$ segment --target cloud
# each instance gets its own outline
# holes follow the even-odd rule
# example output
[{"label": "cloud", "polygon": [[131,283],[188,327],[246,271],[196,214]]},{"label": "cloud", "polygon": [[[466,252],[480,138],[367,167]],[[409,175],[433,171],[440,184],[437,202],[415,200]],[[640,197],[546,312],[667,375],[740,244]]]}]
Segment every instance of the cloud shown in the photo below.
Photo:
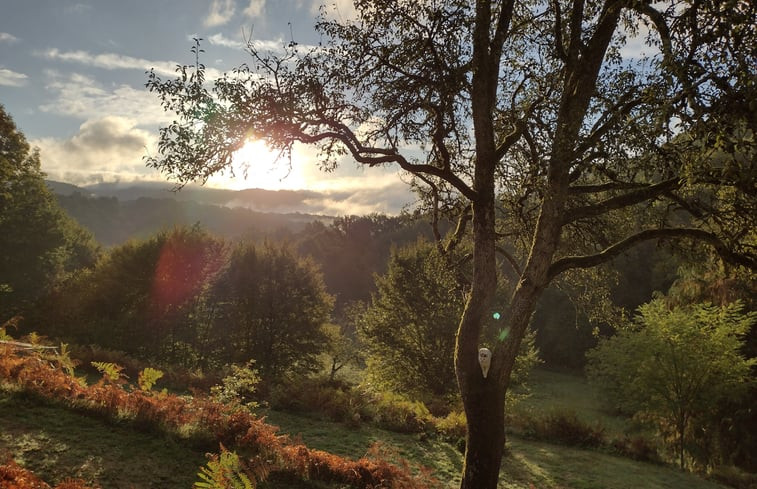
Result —
[{"label": "cloud", "polygon": [[234,14],[236,9],[234,0],[213,0],[211,4],[210,11],[204,22],[205,27],[213,27],[223,25],[230,21]]},{"label": "cloud", "polygon": [[[166,76],[175,76],[178,63],[173,61],[154,61],[141,58],[136,58],[115,53],[108,53],[94,54],[81,50],[64,52],[54,48],[33,53],[48,59],[69,62],[78,63],[87,66],[91,66],[108,70],[127,69],[137,69],[144,72],[153,69],[156,73]],[[223,73],[221,71],[211,68],[206,68],[206,78],[211,80],[221,77]]]},{"label": "cloud", "polygon": [[211,35],[207,38],[208,42],[212,45],[220,46],[235,49],[242,49],[246,48],[246,43],[241,40],[234,40],[227,37],[220,33]]},{"label": "cloud", "polygon": [[[288,43],[279,38],[275,40],[251,39],[250,44],[257,50],[261,52],[283,53]],[[245,50],[249,47],[247,43],[244,39],[237,40],[231,39],[220,33],[216,33],[207,38],[208,42],[212,45],[241,50]],[[313,50],[318,48],[313,45],[301,44],[298,46],[304,50]]]},{"label": "cloud", "polygon": [[64,11],[68,14],[82,14],[86,12],[91,11],[93,7],[91,5],[82,3],[78,3],[64,7]]},{"label": "cloud", "polygon": [[93,54],[86,51],[79,50],[75,51],[61,51],[56,48],[52,48],[44,51],[34,53],[47,59],[77,63],[109,70],[124,69],[137,69],[146,71],[152,68],[159,74],[168,75],[174,75],[177,63],[166,61],[153,61],[112,53]]},{"label": "cloud", "polygon": [[407,185],[395,177],[394,181],[378,186],[371,180],[366,178],[362,186],[350,189],[321,192],[303,201],[306,207],[306,212],[317,214],[334,215],[363,215],[372,213],[399,214],[405,206],[410,205],[416,201],[414,196]]},{"label": "cloud", "polygon": [[14,43],[19,41],[19,39],[11,34],[3,32],[0,32],[0,42]]},{"label": "cloud", "polygon": [[249,0],[248,6],[244,9],[243,14],[248,17],[254,19],[260,16],[263,12],[265,5],[265,0]]},{"label": "cloud", "polygon": [[107,115],[131,118],[139,121],[140,125],[147,126],[165,124],[171,120],[169,115],[164,112],[156,95],[144,89],[136,89],[126,84],[106,86],[95,80],[80,74],[73,74],[65,76],[49,70],[45,73],[49,79],[46,90],[54,95],[54,101],[43,104],[38,108],[44,112],[76,117],[83,119],[97,119]]},{"label": "cloud", "polygon": [[149,151],[154,151],[156,138],[147,131],[137,128],[135,120],[116,116],[109,116],[94,120],[89,120],[82,124],[76,134],[67,139],[49,138],[42,138],[30,141],[33,145],[40,148],[42,170],[52,179],[81,185],[106,181],[156,180],[160,178],[156,171],[146,168],[142,158]]},{"label": "cloud", "polygon": [[27,75],[20,73],[1,67],[0,68],[0,86],[5,86],[20,87],[25,85],[27,81],[28,77]]}]

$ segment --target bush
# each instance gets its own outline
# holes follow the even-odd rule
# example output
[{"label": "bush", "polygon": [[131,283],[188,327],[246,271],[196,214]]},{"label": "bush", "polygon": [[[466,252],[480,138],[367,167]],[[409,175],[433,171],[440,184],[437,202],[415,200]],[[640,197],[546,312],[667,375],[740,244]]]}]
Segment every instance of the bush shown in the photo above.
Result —
[{"label": "bush", "polygon": [[559,411],[536,417],[525,417],[523,429],[526,436],[534,439],[560,443],[565,445],[589,448],[602,447],[605,443],[604,428],[598,425],[591,426],[578,418],[574,412],[566,411]]},{"label": "bush", "polygon": [[257,369],[254,368],[255,361],[251,360],[242,366],[230,365],[230,374],[223,378],[220,385],[213,386],[210,390],[211,399],[216,402],[233,406],[240,405],[250,409],[258,407],[256,399],[256,390],[260,380]]},{"label": "bush", "polygon": [[453,411],[443,418],[434,418],[434,424],[437,430],[443,437],[449,441],[456,441],[462,438],[465,438],[467,430],[467,421],[463,412]]},{"label": "bush", "polygon": [[326,418],[332,421],[353,423],[371,417],[367,407],[369,401],[368,397],[358,390],[320,378],[304,378],[299,380],[280,385],[272,392],[270,402],[272,408],[285,411],[302,413],[306,412],[322,414]]},{"label": "bush", "polygon": [[374,411],[372,418],[376,424],[388,430],[403,433],[420,433],[426,431],[431,424],[431,414],[423,403],[416,401],[412,401],[398,394],[385,392],[373,394],[374,403],[371,404]]},{"label": "bush", "polygon": [[363,422],[369,422],[388,430],[401,433],[420,433],[434,430],[435,420],[422,402],[410,400],[396,393],[382,392],[373,392],[360,388],[351,387],[342,383],[336,383],[323,378],[305,378],[292,383],[280,385],[272,394],[270,407],[280,410],[304,413],[318,413],[330,420],[345,423],[355,428]]},{"label": "bush", "polygon": [[624,437],[620,439],[616,439],[611,442],[611,449],[622,456],[630,458],[634,460],[648,462],[659,463],[663,462],[658,452],[657,446],[653,442],[647,438],[642,436],[636,436],[632,437]]}]

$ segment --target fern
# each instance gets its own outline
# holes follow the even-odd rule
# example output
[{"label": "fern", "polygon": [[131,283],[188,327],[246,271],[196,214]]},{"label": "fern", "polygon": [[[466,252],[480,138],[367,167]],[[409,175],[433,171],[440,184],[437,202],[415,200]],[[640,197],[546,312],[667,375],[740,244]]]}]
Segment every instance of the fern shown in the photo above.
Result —
[{"label": "fern", "polygon": [[138,377],[138,383],[140,390],[145,391],[145,392],[150,391],[155,384],[164,374],[161,370],[148,367],[139,372]]},{"label": "fern", "polygon": [[97,369],[103,376],[103,380],[106,380],[111,383],[116,384],[120,384],[124,383],[123,377],[125,377],[122,373],[123,367],[113,363],[109,362],[91,362],[91,365]]},{"label": "fern", "polygon": [[207,465],[201,468],[197,475],[202,480],[194,483],[194,489],[254,489],[255,486],[248,476],[244,473],[240,462],[239,457],[236,453],[227,451],[222,445],[220,455],[213,455]]},{"label": "fern", "polygon": [[70,355],[70,351],[67,343],[60,343],[59,353],[56,357],[59,366],[71,377],[75,377],[75,368],[78,363],[76,360],[72,359]]}]

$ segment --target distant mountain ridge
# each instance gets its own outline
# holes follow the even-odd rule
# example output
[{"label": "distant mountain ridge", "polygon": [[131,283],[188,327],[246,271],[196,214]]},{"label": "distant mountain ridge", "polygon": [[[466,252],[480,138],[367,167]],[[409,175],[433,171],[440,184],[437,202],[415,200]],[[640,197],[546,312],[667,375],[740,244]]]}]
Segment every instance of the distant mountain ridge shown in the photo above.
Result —
[{"label": "distant mountain ridge", "polygon": [[178,225],[190,226],[198,223],[204,228],[217,235],[232,239],[242,238],[256,240],[268,237],[280,237],[289,233],[296,233],[314,220],[329,224],[334,217],[293,211],[298,208],[308,208],[303,203],[311,193],[307,191],[272,191],[260,189],[249,189],[239,191],[192,186],[173,193],[171,185],[160,182],[151,182],[135,184],[102,184],[78,186],[62,182],[47,181],[47,186],[51,189],[66,212],[94,234],[95,238],[104,246],[118,245],[132,238],[144,238],[162,230]]},{"label": "distant mountain ridge", "polygon": [[319,193],[306,190],[284,190],[274,191],[256,188],[240,190],[219,189],[197,185],[188,185],[177,191],[171,183],[157,182],[101,183],[82,186],[48,180],[46,182],[53,192],[59,195],[69,196],[77,192],[84,196],[99,197],[114,197],[121,201],[129,201],[141,198],[164,199],[171,199],[179,201],[191,201],[201,204],[208,204],[232,207],[242,207],[263,212],[289,213],[294,212],[308,213],[307,200],[322,197]]}]

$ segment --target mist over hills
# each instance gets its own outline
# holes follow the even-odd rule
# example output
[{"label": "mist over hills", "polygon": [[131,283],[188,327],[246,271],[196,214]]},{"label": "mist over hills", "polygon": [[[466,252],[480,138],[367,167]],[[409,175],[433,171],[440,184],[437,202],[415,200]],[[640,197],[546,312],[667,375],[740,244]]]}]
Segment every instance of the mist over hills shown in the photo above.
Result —
[{"label": "mist over hills", "polygon": [[[47,184],[56,194],[69,196],[77,192],[85,196],[100,197],[114,197],[121,201],[136,200],[140,198],[163,199],[173,199],[179,201],[191,201],[201,204],[220,205],[230,207],[241,207],[264,212],[290,213],[295,212],[314,214],[311,201],[323,198],[326,194],[305,190],[281,190],[275,191],[256,188],[240,190],[234,190],[206,187],[199,185],[189,185],[177,190],[171,183],[159,182],[120,183],[114,182],[78,186],[62,182],[48,180]],[[328,194],[329,197],[339,197],[339,194]]]},{"label": "mist over hills", "polygon": [[193,225],[197,223],[214,234],[232,239],[261,239],[265,237],[281,237],[289,233],[296,233],[309,223],[315,221],[330,223],[334,217],[308,213],[307,199],[318,198],[318,193],[307,191],[273,191],[260,189],[234,190],[209,188],[196,185],[188,186],[178,191],[173,191],[173,186],[164,182],[116,183],[104,183],[85,186],[78,186],[62,182],[46,181],[47,185],[53,191],[62,207],[75,219],[92,232],[100,243],[105,246],[117,245],[135,237],[146,237],[159,231],[178,225]]}]

